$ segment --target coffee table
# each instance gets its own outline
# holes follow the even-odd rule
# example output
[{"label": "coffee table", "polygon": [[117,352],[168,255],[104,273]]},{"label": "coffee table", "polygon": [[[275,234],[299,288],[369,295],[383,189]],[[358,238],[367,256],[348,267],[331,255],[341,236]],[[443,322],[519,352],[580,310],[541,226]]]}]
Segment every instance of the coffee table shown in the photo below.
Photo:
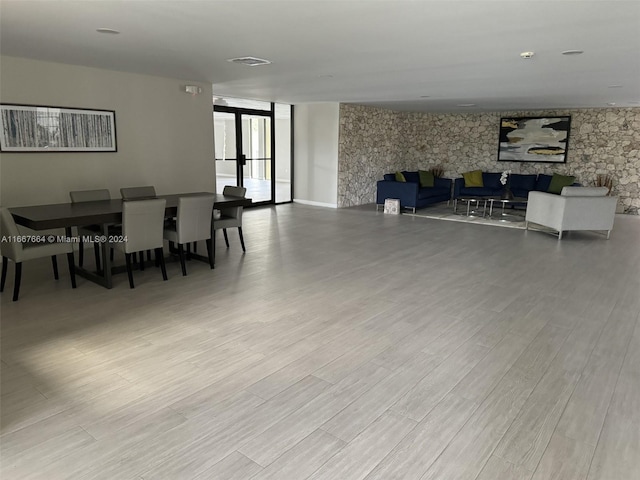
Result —
[{"label": "coffee table", "polygon": [[499,197],[488,197],[487,200],[489,204],[489,217],[493,219],[494,211],[494,207],[501,204],[500,215],[501,219],[507,221],[522,220],[524,216],[505,212],[505,206],[510,205],[515,205],[517,204],[526,206],[528,202],[528,199],[524,197],[515,197],[511,199],[503,199]]},{"label": "coffee table", "polygon": [[[482,216],[484,217],[486,214],[487,201],[489,200],[489,197],[475,196],[465,196],[454,199],[453,212],[457,213],[458,202],[466,203],[467,207],[466,212],[466,216],[470,216],[474,213],[480,213],[479,209],[482,203]],[[479,210],[471,210],[472,203],[476,205],[474,206]]]}]

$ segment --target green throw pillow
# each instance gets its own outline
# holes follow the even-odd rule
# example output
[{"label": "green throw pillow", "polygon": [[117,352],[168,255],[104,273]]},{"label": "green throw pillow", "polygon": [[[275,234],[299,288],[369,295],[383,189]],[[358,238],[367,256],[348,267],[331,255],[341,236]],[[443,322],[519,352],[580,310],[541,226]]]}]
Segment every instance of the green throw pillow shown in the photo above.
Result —
[{"label": "green throw pillow", "polygon": [[435,178],[432,172],[430,171],[418,170],[419,176],[420,186],[423,187],[434,187],[435,179]]},{"label": "green throw pillow", "polygon": [[569,186],[573,184],[575,180],[575,176],[569,176],[561,175],[554,173],[550,182],[547,192],[556,194],[560,194],[565,186]]},{"label": "green throw pillow", "polygon": [[395,174],[395,180],[398,182],[406,182],[406,179],[401,171],[396,171]]},{"label": "green throw pillow", "polygon": [[484,187],[482,174],[482,170],[476,170],[472,171],[463,173],[463,177],[465,182],[465,187]]}]

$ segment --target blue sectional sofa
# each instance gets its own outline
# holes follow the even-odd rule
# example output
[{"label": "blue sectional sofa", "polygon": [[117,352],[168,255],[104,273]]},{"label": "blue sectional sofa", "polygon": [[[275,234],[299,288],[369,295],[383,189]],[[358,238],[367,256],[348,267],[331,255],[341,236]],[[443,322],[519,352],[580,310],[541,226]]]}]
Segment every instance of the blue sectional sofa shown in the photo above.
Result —
[{"label": "blue sectional sofa", "polygon": [[[455,199],[467,196],[500,196],[505,188],[500,182],[501,173],[482,172],[482,175],[484,187],[465,187],[465,183],[464,178],[456,178],[454,182],[453,197]],[[544,174],[534,174],[530,175],[520,174],[511,174],[509,180],[509,186],[514,196],[528,198],[529,191],[536,191],[547,192],[551,182],[552,176]],[[580,183],[575,183],[571,186],[580,186]]]},{"label": "blue sectional sofa", "polygon": [[385,199],[390,198],[400,200],[401,208],[410,208],[414,211],[427,205],[444,201],[449,201],[451,197],[452,180],[447,178],[435,178],[433,187],[420,187],[419,175],[417,171],[412,172],[406,171],[402,171],[407,182],[400,182],[396,181],[394,173],[384,174],[384,180],[377,181],[377,197],[376,201],[377,205],[384,205]]}]

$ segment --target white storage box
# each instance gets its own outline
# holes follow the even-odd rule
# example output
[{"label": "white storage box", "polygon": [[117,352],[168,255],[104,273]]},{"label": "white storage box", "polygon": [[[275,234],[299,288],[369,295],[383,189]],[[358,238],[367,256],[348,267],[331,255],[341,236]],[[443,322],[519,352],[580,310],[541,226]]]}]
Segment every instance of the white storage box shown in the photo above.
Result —
[{"label": "white storage box", "polygon": [[384,213],[387,214],[400,214],[400,200],[398,199],[385,199],[384,209]]}]

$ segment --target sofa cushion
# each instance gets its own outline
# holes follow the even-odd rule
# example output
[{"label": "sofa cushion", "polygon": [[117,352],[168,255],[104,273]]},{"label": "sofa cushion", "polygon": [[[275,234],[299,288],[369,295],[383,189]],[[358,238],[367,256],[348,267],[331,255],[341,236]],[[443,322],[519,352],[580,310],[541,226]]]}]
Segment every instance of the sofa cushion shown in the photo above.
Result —
[{"label": "sofa cushion", "polygon": [[395,181],[400,182],[405,182],[407,181],[403,173],[398,171],[396,171],[395,174]]},{"label": "sofa cushion", "polygon": [[424,199],[441,196],[450,196],[450,189],[441,187],[426,187],[420,189],[418,193],[418,199]]},{"label": "sofa cushion", "polygon": [[466,172],[462,174],[465,182],[465,187],[484,187],[483,179],[483,175],[481,170],[473,170],[475,171]]},{"label": "sofa cushion", "polygon": [[395,174],[384,174],[384,177],[383,177],[385,181],[395,181]]},{"label": "sofa cushion", "polygon": [[460,189],[460,196],[493,196],[497,194],[496,190],[491,188],[483,187],[472,187],[470,188],[464,187]]},{"label": "sofa cushion", "polygon": [[552,178],[550,175],[543,174],[539,174],[536,181],[535,188],[536,191],[547,192]]},{"label": "sofa cushion", "polygon": [[417,171],[404,171],[402,172],[407,182],[415,183],[419,184],[420,183],[420,179]]},{"label": "sofa cushion", "polygon": [[501,173],[494,173],[486,172],[482,174],[483,178],[483,186],[488,188],[495,189],[501,189],[504,187],[500,182]]},{"label": "sofa cushion", "polygon": [[554,173],[551,180],[547,191],[550,193],[560,194],[565,186],[569,186],[573,184],[575,177],[573,176],[567,176]]},{"label": "sofa cushion", "polygon": [[419,170],[418,172],[419,176],[420,183],[420,187],[432,187],[434,186],[435,178],[432,172],[430,171]]},{"label": "sofa cushion", "polygon": [[513,174],[509,176],[508,183],[512,191],[518,190],[520,191],[524,190],[529,191],[534,190],[537,178],[536,174],[532,175]]}]

